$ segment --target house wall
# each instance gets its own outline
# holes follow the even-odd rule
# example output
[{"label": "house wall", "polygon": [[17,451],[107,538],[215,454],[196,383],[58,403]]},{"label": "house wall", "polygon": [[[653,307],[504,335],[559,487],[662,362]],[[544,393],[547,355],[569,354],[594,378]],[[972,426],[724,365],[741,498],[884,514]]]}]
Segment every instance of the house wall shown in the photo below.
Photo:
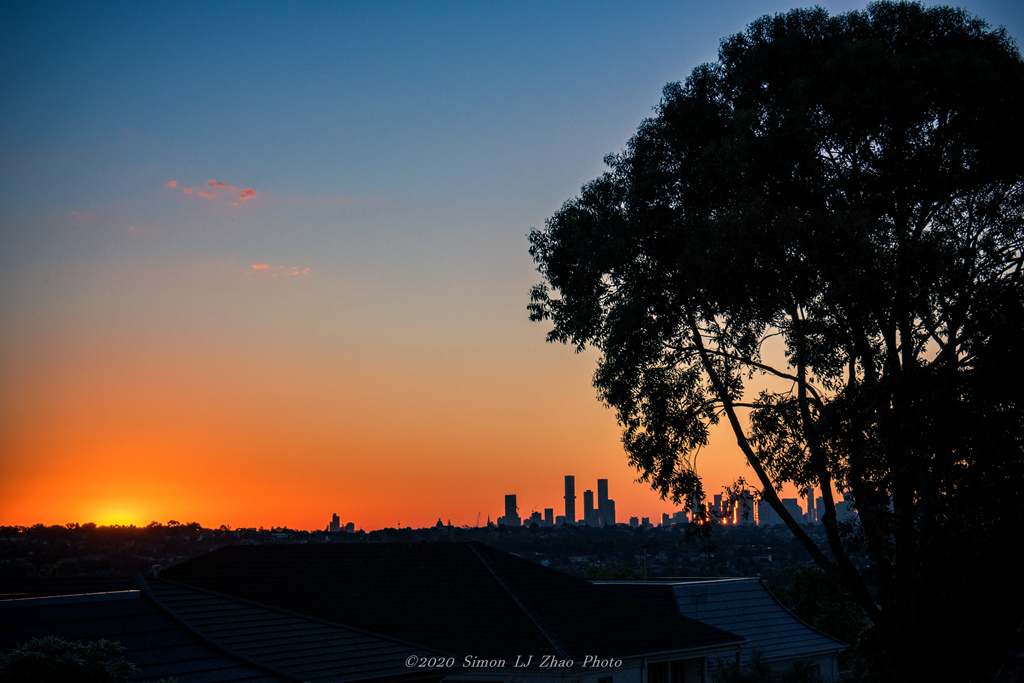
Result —
[{"label": "house wall", "polygon": [[[648,677],[647,664],[643,658],[623,658],[620,666],[595,668],[583,666],[583,660],[574,661],[572,667],[563,667],[541,668],[539,657],[534,657],[529,667],[507,668],[498,670],[468,668],[450,673],[443,679],[447,681],[465,683],[477,682],[488,683],[501,681],[505,683],[554,683],[555,681],[577,683],[651,683]],[[681,665],[685,683],[701,683],[701,659],[679,659],[672,662],[678,666]]]},{"label": "house wall", "polygon": [[[812,679],[820,683],[836,683],[840,680],[839,675],[838,656],[833,654],[831,655],[823,655],[809,659],[803,658],[773,660],[770,662],[772,669],[778,672],[786,672],[794,666],[800,666],[809,665],[812,669],[817,671],[818,678]],[[720,658],[709,662],[709,675],[707,679],[708,683],[715,683],[720,679],[717,675],[721,669],[734,663],[736,659]],[[687,677],[686,682],[689,683],[691,679]],[[692,680],[700,681],[699,677]]]}]

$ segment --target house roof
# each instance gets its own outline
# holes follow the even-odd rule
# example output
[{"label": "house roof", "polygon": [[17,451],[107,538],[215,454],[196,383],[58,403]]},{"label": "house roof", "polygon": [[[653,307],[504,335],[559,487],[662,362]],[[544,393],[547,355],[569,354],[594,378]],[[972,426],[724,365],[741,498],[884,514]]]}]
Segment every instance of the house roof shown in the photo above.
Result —
[{"label": "house roof", "polygon": [[700,580],[658,580],[660,584],[670,589],[674,595],[680,612],[689,617],[742,636],[746,639],[742,657],[749,658],[756,652],[765,660],[798,659],[840,651],[846,647],[844,643],[808,625],[783,606],[759,578],[731,578]]},{"label": "house roof", "polygon": [[138,681],[153,681],[172,676],[180,681],[214,681],[228,683],[272,683],[295,680],[222,651],[199,637],[170,616],[138,589],[112,592],[0,600],[0,649],[6,649],[35,638],[53,635],[72,640],[92,640],[105,639],[119,642],[125,649],[123,656],[139,668]]},{"label": "house roof", "polygon": [[588,654],[611,657],[689,650],[696,654],[719,649],[737,649],[742,638],[680,615],[668,588],[639,602],[612,586],[598,586],[477,543],[348,543],[344,544],[226,547],[166,569],[162,576],[181,583],[256,602],[339,625],[418,644],[454,655],[514,659],[515,654],[552,655],[579,659]]},{"label": "house roof", "polygon": [[[417,646],[350,628],[339,627],[324,621],[164,580],[149,580],[146,589],[154,599],[169,612],[208,639],[253,660],[265,663],[302,681],[363,681],[381,678],[413,680],[423,673],[404,665],[409,656],[427,657],[442,654]],[[439,671],[435,669],[427,672],[424,677],[437,679]]]}]

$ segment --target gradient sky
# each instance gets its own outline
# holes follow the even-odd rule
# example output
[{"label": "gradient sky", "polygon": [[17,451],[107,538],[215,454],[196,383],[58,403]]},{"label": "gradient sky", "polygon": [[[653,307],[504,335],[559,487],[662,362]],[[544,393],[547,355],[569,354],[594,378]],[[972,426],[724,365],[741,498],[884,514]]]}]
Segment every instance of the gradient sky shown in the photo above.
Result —
[{"label": "gradient sky", "polygon": [[[517,493],[521,515],[551,507],[561,514],[564,474],[576,475],[578,517],[584,491],[607,477],[619,520],[672,512],[627,466],[613,413],[598,403],[590,381],[596,356],[544,342],[547,326],[527,321],[528,289],[538,281],[525,236],[603,170],[602,156],[620,150],[659,100],[661,88],[715,57],[719,41],[764,14],[788,10],[790,1],[684,0],[673,2],[288,2],[200,3],[5,2],[0,18],[0,524],[198,522],[204,525],[325,527],[333,512],[360,528],[482,523],[503,514],[503,495]],[[697,461],[710,492],[750,472],[726,434]],[[1024,37],[1024,3],[977,0],[961,6]],[[831,13],[864,6],[860,3],[822,2]]]}]

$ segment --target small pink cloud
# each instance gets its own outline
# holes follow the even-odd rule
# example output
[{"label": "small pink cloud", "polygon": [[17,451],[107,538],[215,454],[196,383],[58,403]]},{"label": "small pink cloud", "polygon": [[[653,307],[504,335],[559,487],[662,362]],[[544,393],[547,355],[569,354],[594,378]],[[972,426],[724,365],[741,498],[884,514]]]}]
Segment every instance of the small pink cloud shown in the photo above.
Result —
[{"label": "small pink cloud", "polygon": [[78,224],[90,224],[94,223],[96,218],[94,214],[90,212],[71,211],[69,214]]},{"label": "small pink cloud", "polygon": [[312,274],[312,268],[292,266],[286,267],[282,265],[278,265],[263,263],[265,264],[252,264],[251,267],[254,271],[260,272],[262,276],[268,276],[273,278],[284,277],[291,277]]},{"label": "small pink cloud", "polygon": [[[183,192],[188,195],[196,195],[209,199],[216,199],[220,196],[219,201],[232,206],[239,206],[241,201],[254,198],[257,193],[252,187],[240,189],[230,184],[214,179],[206,180],[205,185],[182,187]],[[220,188],[224,188],[237,197],[237,200],[233,200],[229,197],[224,196],[218,192]],[[166,187],[178,187],[178,181],[174,180],[167,183]]]}]

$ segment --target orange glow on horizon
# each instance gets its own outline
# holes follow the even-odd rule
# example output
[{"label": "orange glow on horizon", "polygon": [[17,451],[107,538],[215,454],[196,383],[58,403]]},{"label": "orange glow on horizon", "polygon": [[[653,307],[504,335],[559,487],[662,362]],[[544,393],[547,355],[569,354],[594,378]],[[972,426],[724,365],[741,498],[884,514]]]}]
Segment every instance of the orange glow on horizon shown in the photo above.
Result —
[{"label": "orange glow on horizon", "polygon": [[[104,306],[70,309],[55,319],[29,312],[6,329],[6,352],[19,363],[11,365],[0,398],[0,525],[86,523],[143,525],[173,520],[205,526],[325,528],[332,513],[362,529],[433,526],[439,519],[460,526],[482,525],[503,515],[504,494],[516,494],[522,517],[547,508],[563,514],[564,475],[576,477],[577,516],[581,518],[583,492],[607,478],[619,521],[648,516],[655,525],[679,508],[641,484],[627,462],[613,413],[596,401],[591,384],[595,356],[542,343],[506,344],[531,323],[502,308],[479,320],[475,337],[434,324],[416,308],[374,307],[372,287],[360,289],[334,275],[300,278],[309,268],[247,262],[243,271],[259,275],[238,279],[238,263],[196,264],[184,279],[178,262],[161,269],[99,264],[92,270],[53,269],[37,276],[66,293],[83,282],[114,297]],[[716,445],[701,452],[698,468],[710,494],[746,472],[728,438],[715,438]],[[175,288],[149,298],[166,280]],[[417,334],[403,334],[411,320]],[[302,287],[283,286],[285,276]]]}]

